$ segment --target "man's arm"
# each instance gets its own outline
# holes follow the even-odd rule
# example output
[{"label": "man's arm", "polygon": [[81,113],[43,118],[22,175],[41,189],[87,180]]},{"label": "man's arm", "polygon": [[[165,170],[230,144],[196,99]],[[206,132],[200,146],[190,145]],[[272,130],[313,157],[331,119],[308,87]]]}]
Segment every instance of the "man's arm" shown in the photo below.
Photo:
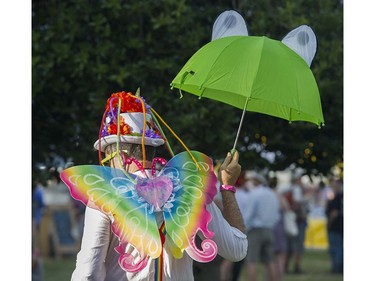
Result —
[{"label": "man's arm", "polygon": [[[245,227],[241,213],[236,200],[235,195],[232,191],[225,190],[221,191],[222,196],[223,208],[223,215],[230,225],[237,228],[245,234]],[[234,186],[239,176],[241,171],[241,167],[238,162],[239,158],[239,154],[236,150],[233,155],[228,152],[227,156],[224,161],[219,170],[219,178],[220,184],[225,185],[229,185]]]},{"label": "man's arm", "polygon": [[[218,250],[218,255],[227,260],[234,262],[239,261],[246,257],[248,247],[248,243],[247,236],[240,230],[236,227],[231,226],[225,218],[224,219],[223,213],[216,205],[213,201],[212,203],[207,205],[207,210],[211,213],[212,219],[209,224],[209,229],[216,234],[211,239],[217,244]],[[199,236],[203,241],[205,238],[201,232],[197,232]]]}]

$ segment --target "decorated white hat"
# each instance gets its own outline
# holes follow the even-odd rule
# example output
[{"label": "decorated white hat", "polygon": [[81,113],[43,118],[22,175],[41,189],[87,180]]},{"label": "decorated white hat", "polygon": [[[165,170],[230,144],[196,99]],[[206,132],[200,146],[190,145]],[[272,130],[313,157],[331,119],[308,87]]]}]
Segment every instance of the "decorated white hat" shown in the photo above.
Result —
[{"label": "decorated white hat", "polygon": [[[106,146],[113,143],[116,143],[118,139],[122,142],[138,144],[142,144],[142,137],[144,145],[157,147],[166,143],[159,129],[152,118],[151,113],[151,108],[142,97],[135,96],[130,92],[123,92],[113,93],[107,101],[106,109],[103,116],[103,120],[100,129],[100,138],[94,143],[94,148],[103,152]],[[120,129],[119,134],[117,128],[119,124]]]}]

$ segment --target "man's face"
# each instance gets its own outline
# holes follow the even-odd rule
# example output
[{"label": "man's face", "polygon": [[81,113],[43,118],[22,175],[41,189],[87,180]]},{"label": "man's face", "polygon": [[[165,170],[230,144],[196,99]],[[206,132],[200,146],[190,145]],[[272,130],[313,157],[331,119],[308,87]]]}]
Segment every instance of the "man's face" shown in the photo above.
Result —
[{"label": "man's face", "polygon": [[116,144],[112,144],[105,148],[106,160],[107,165],[111,166],[111,167],[120,169],[125,167],[125,160],[128,156],[129,157],[128,151],[120,142],[120,150],[117,150],[117,146]]},{"label": "man's face", "polygon": [[120,169],[125,168],[125,160],[128,156],[128,155],[124,153],[120,153],[120,156],[117,152],[116,154],[110,161],[110,166],[114,168]]}]

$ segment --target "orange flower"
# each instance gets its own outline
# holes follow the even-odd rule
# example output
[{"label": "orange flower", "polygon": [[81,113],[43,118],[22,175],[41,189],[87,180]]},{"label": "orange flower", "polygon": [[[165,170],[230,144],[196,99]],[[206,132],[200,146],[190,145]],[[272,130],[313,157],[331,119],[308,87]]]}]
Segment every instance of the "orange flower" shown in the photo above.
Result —
[{"label": "orange flower", "polygon": [[125,123],[123,118],[121,116],[120,129],[120,134],[123,135],[127,135],[131,134],[131,129],[129,125]]},{"label": "orange flower", "polygon": [[[123,118],[121,116],[120,127],[120,134],[123,135],[130,135],[131,133],[131,129],[129,125],[125,123]],[[113,123],[108,126],[108,130],[107,131],[109,135],[117,135],[117,125],[114,123]]]},{"label": "orange flower", "polygon": [[110,104],[112,99],[112,106],[113,109],[118,107],[118,102],[120,98],[121,100],[121,112],[143,112],[142,104],[135,98],[131,92],[127,92],[123,91],[121,92],[113,93],[110,98],[107,99],[107,101],[106,110],[110,110]]},{"label": "orange flower", "polygon": [[113,123],[109,125],[108,128],[108,134],[110,135],[117,134],[117,128],[116,124]]}]

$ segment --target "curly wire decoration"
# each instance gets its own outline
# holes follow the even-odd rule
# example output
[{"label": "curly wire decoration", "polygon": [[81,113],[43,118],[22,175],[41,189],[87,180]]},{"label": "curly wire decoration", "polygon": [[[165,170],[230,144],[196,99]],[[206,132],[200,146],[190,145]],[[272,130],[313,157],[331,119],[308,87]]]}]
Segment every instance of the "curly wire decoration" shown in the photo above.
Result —
[{"label": "curly wire decoration", "polygon": [[[116,124],[117,122],[117,129],[116,147],[117,157],[118,163],[121,168],[123,168],[124,163],[122,162],[122,158],[120,154],[120,146],[119,148],[120,142],[120,135],[121,131],[120,124],[121,104],[122,100],[118,96],[117,100],[118,99],[117,117]],[[110,102],[110,106],[112,107],[112,105],[113,97]]]},{"label": "curly wire decoration", "polygon": [[99,131],[98,141],[99,139],[98,148],[98,152],[99,164],[103,166],[104,166],[103,160],[102,157],[101,141],[102,139],[102,131],[105,123],[105,119],[106,119],[108,113],[111,114],[113,119],[117,121],[117,117],[113,114],[113,108],[112,103],[115,98],[120,99],[117,97],[111,97],[110,100],[110,109],[105,109],[104,113],[103,114]]},{"label": "curly wire decoration", "polygon": [[152,107],[151,110],[155,115],[167,128],[172,134],[180,143],[185,149],[191,157],[194,162],[199,170],[202,170],[197,161],[189,149],[185,144],[177,135],[172,129],[161,117]]},{"label": "curly wire decoration", "polygon": [[[116,114],[113,113],[114,109],[112,104],[115,99],[119,100],[118,101],[118,107],[121,108],[121,99],[118,97],[111,97],[110,100],[109,104],[110,106],[110,113],[115,121],[117,121],[118,114],[114,115]],[[120,111],[121,113],[121,110]]]},{"label": "curly wire decoration", "polygon": [[144,140],[145,142],[146,124],[146,111],[145,104],[142,98],[139,97],[135,95],[133,95],[129,94],[141,102],[143,114],[143,123],[142,140],[142,146],[143,164],[144,168],[146,165],[146,152],[145,145]]},{"label": "curly wire decoration", "polygon": [[103,162],[102,161],[101,142],[101,140],[102,136],[101,136],[106,115],[108,112],[108,110],[106,109],[103,114],[101,122],[101,127],[100,125],[98,140],[99,140],[98,147],[98,152],[99,164],[103,166],[104,166]]},{"label": "curly wire decoration", "polygon": [[165,166],[167,162],[164,158],[158,157],[157,157],[153,159],[152,164],[152,173],[151,171],[152,176],[155,176],[156,172],[156,163],[158,162],[163,166]]},{"label": "curly wire decoration", "polygon": [[126,157],[125,163],[129,165],[132,163],[135,163],[138,168],[142,173],[144,176],[148,178],[148,177],[143,166],[142,165],[136,158],[132,157],[128,157],[127,159]]}]

